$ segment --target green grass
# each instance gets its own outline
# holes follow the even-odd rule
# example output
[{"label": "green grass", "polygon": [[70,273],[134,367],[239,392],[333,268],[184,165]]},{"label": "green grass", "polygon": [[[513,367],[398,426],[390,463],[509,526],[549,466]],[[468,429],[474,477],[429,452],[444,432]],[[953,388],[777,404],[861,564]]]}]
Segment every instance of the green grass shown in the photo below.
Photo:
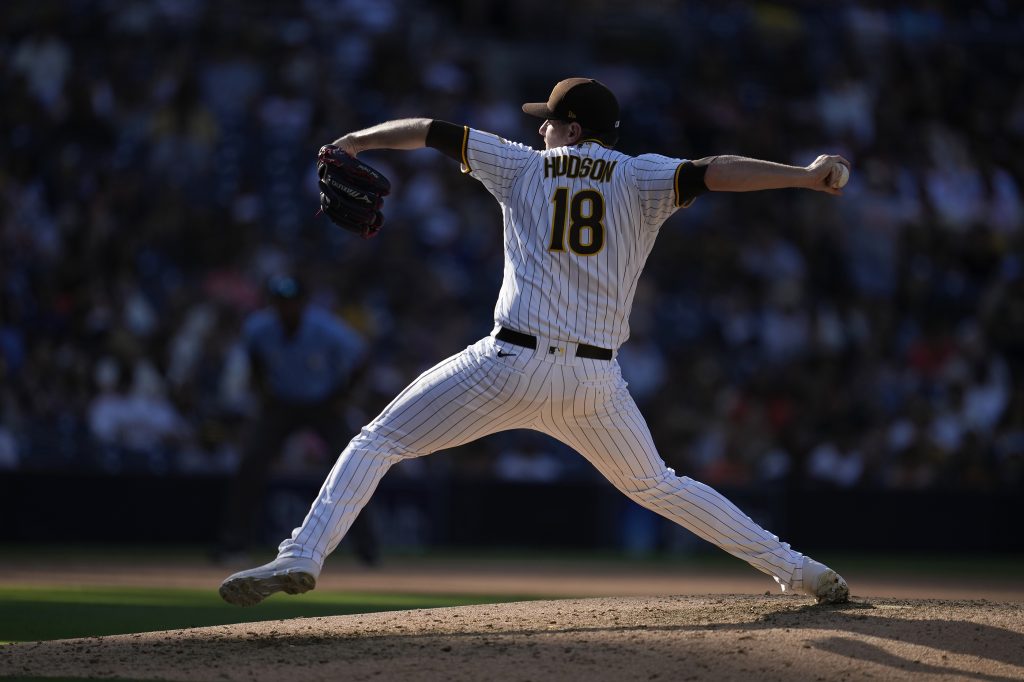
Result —
[{"label": "green grass", "polygon": [[193,589],[81,587],[0,587],[0,642],[32,641],[108,635],[304,617],[327,616],[395,610],[415,609],[521,600],[525,597],[481,595],[420,595],[353,593],[321,591],[293,597],[276,595],[254,608],[239,608],[224,603],[214,591]]}]

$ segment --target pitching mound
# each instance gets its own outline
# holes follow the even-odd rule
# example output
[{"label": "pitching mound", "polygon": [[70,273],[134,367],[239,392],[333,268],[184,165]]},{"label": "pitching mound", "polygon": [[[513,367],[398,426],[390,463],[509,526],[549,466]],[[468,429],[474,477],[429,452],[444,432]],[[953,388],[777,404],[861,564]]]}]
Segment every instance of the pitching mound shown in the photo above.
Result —
[{"label": "pitching mound", "polygon": [[14,644],[0,648],[0,676],[56,676],[180,680],[560,680],[681,680],[901,679],[948,676],[985,680],[1024,679],[1024,616],[1019,604],[968,601],[857,599],[843,606],[817,606],[795,596],[642,597],[544,601],[290,620],[73,640]]}]

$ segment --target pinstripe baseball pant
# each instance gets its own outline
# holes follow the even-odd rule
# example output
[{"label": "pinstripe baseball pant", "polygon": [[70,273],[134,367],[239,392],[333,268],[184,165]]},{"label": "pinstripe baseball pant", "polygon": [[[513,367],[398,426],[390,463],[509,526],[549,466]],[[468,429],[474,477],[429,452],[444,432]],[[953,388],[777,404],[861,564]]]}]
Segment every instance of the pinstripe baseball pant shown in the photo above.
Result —
[{"label": "pinstripe baseball pant", "polygon": [[528,428],[544,432],[580,452],[619,490],[643,506],[675,522],[776,579],[785,587],[798,587],[803,556],[758,525],[714,489],[690,478],[677,476],[658,455],[647,426],[623,380],[617,362],[574,357],[572,344],[539,338],[536,351],[487,337],[425,372],[395,398],[341,453],[301,526],[279,546],[279,557],[310,557],[321,564],[341,540],[390,467],[401,460],[464,444],[492,433],[510,429]]}]

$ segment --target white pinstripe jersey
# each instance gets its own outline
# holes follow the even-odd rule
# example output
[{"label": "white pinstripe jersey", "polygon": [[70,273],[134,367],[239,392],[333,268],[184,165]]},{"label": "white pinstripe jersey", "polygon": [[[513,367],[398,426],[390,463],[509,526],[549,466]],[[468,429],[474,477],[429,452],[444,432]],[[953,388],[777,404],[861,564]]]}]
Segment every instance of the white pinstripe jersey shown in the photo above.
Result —
[{"label": "white pinstripe jersey", "polygon": [[481,181],[501,206],[504,223],[504,277],[495,311],[496,324],[549,338],[615,349],[629,337],[628,319],[639,277],[663,222],[683,205],[676,193],[676,176],[683,160],[652,154],[631,157],[590,140],[573,146],[542,151],[467,127],[464,132],[462,169]]}]

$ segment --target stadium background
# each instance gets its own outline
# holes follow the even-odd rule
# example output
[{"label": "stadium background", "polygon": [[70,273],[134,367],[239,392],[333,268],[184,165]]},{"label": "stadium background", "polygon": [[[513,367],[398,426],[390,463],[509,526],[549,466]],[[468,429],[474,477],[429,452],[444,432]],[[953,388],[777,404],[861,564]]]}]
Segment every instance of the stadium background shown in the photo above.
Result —
[{"label": "stadium background", "polygon": [[[0,51],[0,513],[0,541],[212,542],[223,489],[255,400],[236,346],[243,317],[261,304],[261,282],[275,271],[302,271],[319,304],[336,310],[371,341],[372,370],[348,403],[353,432],[419,372],[488,332],[501,271],[500,214],[487,193],[436,152],[367,154],[396,183],[383,235],[363,243],[317,219],[313,160],[318,146],[353,128],[404,115],[443,118],[539,145],[534,122],[518,112],[519,102],[543,98],[559,78],[586,73],[609,84],[623,103],[622,150],[689,157],[733,153],[804,165],[821,152],[842,153],[855,167],[843,199],[798,192],[705,196],[666,224],[638,292],[622,367],[667,463],[724,491],[761,522],[801,548],[1021,551],[1024,475],[1024,202],[1024,12],[1007,2],[564,3],[564,17],[545,2],[307,1],[289,4],[240,2],[41,2],[5,6]],[[693,551],[697,541],[620,498],[580,458],[542,437],[516,431],[394,468],[375,500],[386,550],[458,545],[608,548],[636,553]],[[267,541],[275,540],[301,517],[335,454],[305,433],[286,447],[267,508]]]}]

